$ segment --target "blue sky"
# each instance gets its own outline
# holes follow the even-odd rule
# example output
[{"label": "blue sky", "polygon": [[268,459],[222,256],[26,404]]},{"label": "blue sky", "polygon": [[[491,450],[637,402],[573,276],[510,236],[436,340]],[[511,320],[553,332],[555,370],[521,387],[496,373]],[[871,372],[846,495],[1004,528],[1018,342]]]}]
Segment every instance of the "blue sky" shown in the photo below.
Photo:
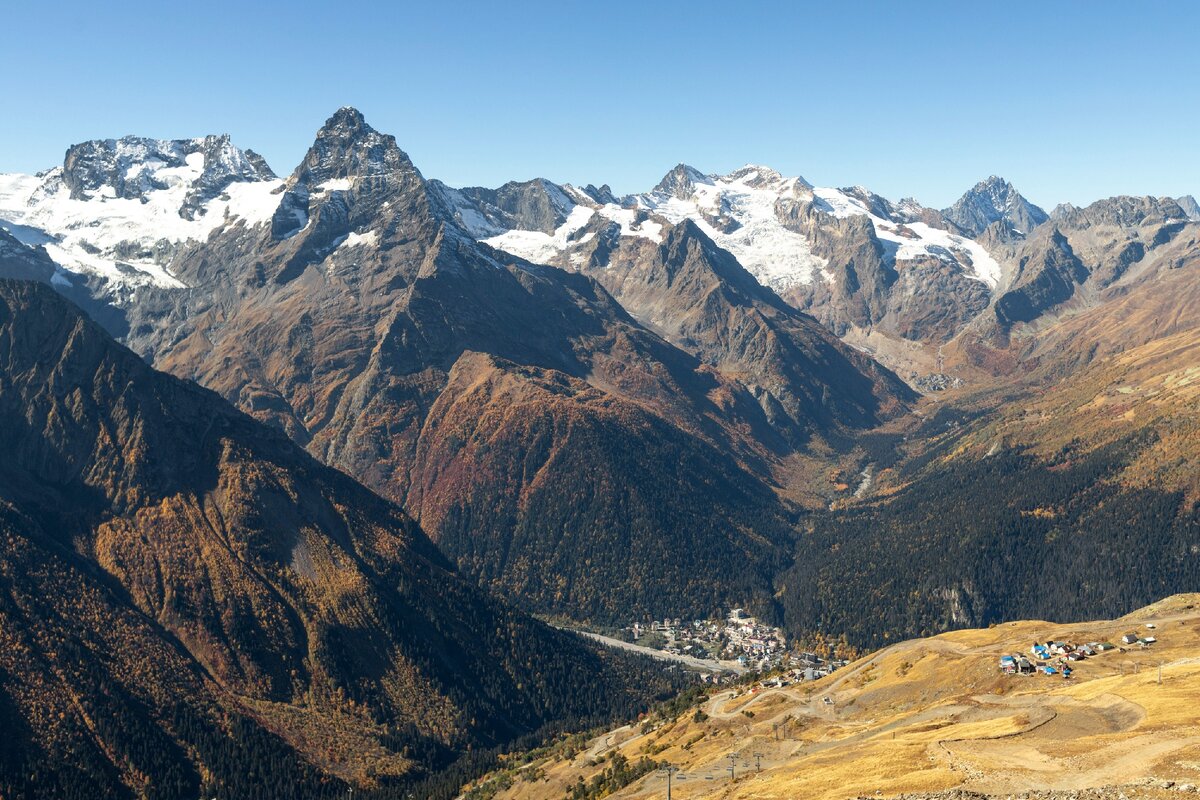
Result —
[{"label": "blue sky", "polygon": [[239,145],[260,151],[280,174],[290,172],[323,120],[340,105],[358,106],[376,128],[393,134],[426,175],[457,185],[490,185],[537,176],[576,183],[609,182],[618,193],[647,189],[679,160],[709,172],[725,172],[750,161],[824,185],[863,184],[891,198],[911,195],[932,206],[945,206],[979,178],[1001,173],[1038,204],[1081,203],[1118,193],[1200,194],[1200,47],[1200,3],[986,3],[612,2],[330,2],[252,3],[24,2],[6,3],[0,71],[6,78],[0,102],[0,171],[31,171],[55,165],[73,142],[128,133],[175,138],[229,131]]}]

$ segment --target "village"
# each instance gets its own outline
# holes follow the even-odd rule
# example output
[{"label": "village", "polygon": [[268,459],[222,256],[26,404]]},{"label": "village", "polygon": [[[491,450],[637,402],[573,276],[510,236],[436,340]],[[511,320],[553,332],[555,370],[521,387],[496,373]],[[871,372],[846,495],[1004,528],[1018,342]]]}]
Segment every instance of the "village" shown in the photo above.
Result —
[{"label": "village", "polygon": [[[747,671],[758,673],[778,672],[766,680],[775,687],[805,680],[816,680],[845,665],[845,661],[824,658],[813,652],[792,652],[782,629],[763,623],[740,607],[729,611],[725,619],[695,620],[667,619],[651,621],[647,626],[635,621],[625,631],[634,643],[675,655],[719,661],[734,661]],[[720,681],[720,675],[704,675],[705,680]]]},{"label": "village", "polygon": [[[1148,649],[1158,641],[1155,636],[1130,632],[1121,636],[1121,646],[1108,642],[1091,642],[1080,645],[1063,641],[1033,642],[1028,654],[1017,653],[1000,657],[998,667],[1004,674],[1027,675],[1040,674],[1050,676],[1062,676],[1065,680],[1070,678],[1077,663],[1111,651],[1128,652],[1130,648]],[[1153,624],[1147,624],[1146,628],[1152,631],[1157,627]]]}]

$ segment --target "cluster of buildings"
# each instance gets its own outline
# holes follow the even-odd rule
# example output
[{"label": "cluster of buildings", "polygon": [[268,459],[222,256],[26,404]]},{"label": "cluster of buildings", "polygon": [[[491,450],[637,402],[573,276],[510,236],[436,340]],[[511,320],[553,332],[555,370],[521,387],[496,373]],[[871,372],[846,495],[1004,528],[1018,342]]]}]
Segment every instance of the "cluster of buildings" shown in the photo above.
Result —
[{"label": "cluster of buildings", "polygon": [[652,621],[647,627],[636,621],[629,628],[634,642],[641,640],[648,634],[659,634],[664,642],[660,649],[670,653],[708,659],[735,661],[750,669],[764,671],[780,665],[787,654],[787,641],[782,630],[761,622],[742,609],[732,609],[724,620],[682,620],[678,618]]},{"label": "cluster of buildings", "polygon": [[[1038,674],[1071,676],[1074,663],[1114,650],[1125,652],[1128,647],[1148,648],[1158,641],[1153,635],[1142,636],[1134,631],[1121,637],[1122,647],[1106,642],[1094,642],[1078,645],[1070,642],[1060,641],[1034,642],[1027,654],[1002,655],[999,660],[999,669],[1006,674]],[[1154,625],[1148,625],[1152,630]]]},{"label": "cluster of buildings", "polygon": [[[774,673],[759,683],[763,687],[781,687],[825,677],[848,662],[841,660],[821,657],[814,652],[791,652],[782,629],[763,623],[740,608],[734,608],[724,619],[696,620],[669,619],[655,620],[647,624],[635,622],[627,629],[634,641],[650,643],[668,653],[718,661],[735,661],[751,672]],[[705,682],[724,683],[737,680],[736,672],[703,675]]]},{"label": "cluster of buildings", "polygon": [[773,688],[782,687],[805,681],[812,681],[825,677],[840,668],[846,666],[847,661],[838,659],[824,659],[814,653],[805,652],[796,657],[790,658],[787,662],[785,671],[778,675],[763,681],[761,685],[766,688]]}]

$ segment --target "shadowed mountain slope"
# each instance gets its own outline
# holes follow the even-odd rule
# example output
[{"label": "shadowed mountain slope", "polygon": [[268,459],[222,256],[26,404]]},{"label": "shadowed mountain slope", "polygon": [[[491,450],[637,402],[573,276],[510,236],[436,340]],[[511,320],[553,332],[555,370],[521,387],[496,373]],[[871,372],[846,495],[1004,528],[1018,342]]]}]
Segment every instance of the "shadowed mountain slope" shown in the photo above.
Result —
[{"label": "shadowed mountain slope", "polygon": [[43,284],[0,281],[0,411],[8,422],[0,430],[0,547],[0,715],[7,738],[0,756],[0,790],[22,796],[196,796],[266,796],[277,790],[319,793],[345,779],[369,788],[414,777],[465,749],[497,746],[557,723],[627,712],[664,683],[636,661],[611,655],[526,617],[460,580],[404,511],[310,457],[284,436],[233,409],[209,391],[154,371]]}]

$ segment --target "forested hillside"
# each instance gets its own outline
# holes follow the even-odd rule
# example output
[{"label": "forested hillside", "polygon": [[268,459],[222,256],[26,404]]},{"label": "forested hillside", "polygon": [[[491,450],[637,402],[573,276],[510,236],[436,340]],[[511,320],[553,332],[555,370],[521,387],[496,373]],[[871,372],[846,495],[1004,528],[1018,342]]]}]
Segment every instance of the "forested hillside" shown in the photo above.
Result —
[{"label": "forested hillside", "polygon": [[398,507],[310,457],[280,433],[245,416],[201,387],[155,372],[45,285],[2,280],[0,291],[0,449],[0,730],[0,797],[262,797],[344,791],[346,785],[397,793],[467,751],[496,749],[565,725],[575,727],[629,714],[672,686],[675,679],[636,657],[616,654],[540,623],[461,580],[415,524]]}]

